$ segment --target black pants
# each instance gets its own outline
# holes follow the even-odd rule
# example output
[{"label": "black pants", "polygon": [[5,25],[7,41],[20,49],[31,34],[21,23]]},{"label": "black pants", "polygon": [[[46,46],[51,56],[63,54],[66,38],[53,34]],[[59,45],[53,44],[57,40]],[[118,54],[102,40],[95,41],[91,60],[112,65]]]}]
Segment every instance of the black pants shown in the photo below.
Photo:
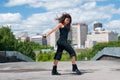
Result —
[{"label": "black pants", "polygon": [[54,59],[56,60],[60,60],[62,55],[63,50],[65,50],[69,53],[70,57],[75,56],[76,56],[76,54],[73,48],[72,48],[70,44],[68,44],[66,40],[58,40],[57,43],[57,49]]}]

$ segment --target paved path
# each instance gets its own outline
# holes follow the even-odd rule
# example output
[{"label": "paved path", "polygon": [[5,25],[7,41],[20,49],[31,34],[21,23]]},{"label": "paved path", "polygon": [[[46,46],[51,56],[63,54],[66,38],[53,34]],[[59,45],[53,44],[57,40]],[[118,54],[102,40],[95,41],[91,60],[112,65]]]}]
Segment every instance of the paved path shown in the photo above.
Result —
[{"label": "paved path", "polygon": [[79,61],[77,62],[78,68],[84,73],[81,75],[76,75],[72,74],[71,67],[71,62],[59,62],[58,69],[58,70],[62,75],[57,76],[55,75],[51,75],[52,62],[26,62],[10,63],[0,63],[0,80],[120,80],[120,62],[118,61]]}]

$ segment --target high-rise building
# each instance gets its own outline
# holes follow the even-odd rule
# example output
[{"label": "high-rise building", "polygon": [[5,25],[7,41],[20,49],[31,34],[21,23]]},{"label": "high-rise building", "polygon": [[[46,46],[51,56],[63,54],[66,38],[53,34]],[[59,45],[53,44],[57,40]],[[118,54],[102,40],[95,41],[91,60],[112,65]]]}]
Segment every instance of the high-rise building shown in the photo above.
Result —
[{"label": "high-rise building", "polygon": [[41,45],[43,45],[43,42],[42,35],[35,35],[31,37],[30,36],[30,41],[33,41]]},{"label": "high-rise building", "polygon": [[29,40],[28,32],[22,32],[18,35],[18,39],[20,39],[23,43],[25,40]]},{"label": "high-rise building", "polygon": [[47,39],[47,45],[55,47],[56,43],[56,40],[55,35],[56,35],[54,31],[53,33],[48,36]]},{"label": "high-rise building", "polygon": [[88,34],[87,37],[86,43],[86,47],[89,48],[93,47],[96,43],[102,42],[106,42],[118,40],[117,35],[118,37],[118,33],[110,32],[105,31],[101,31],[99,34],[98,32],[96,33]]},{"label": "high-rise building", "polygon": [[72,24],[72,43],[75,48],[84,48],[85,46],[86,37],[88,32],[88,25],[84,23],[75,23],[77,24]]},{"label": "high-rise building", "polygon": [[94,30],[98,28],[101,28],[102,30],[102,23],[96,21],[94,24]]},{"label": "high-rise building", "polygon": [[103,26],[99,26],[103,24],[99,23],[95,23],[94,26],[94,31],[90,34],[87,35],[87,39],[85,43],[86,44],[86,48],[91,48],[92,47],[97,43],[102,42],[106,42],[118,40],[118,33],[117,33],[110,31],[104,31],[106,30],[101,27]]}]

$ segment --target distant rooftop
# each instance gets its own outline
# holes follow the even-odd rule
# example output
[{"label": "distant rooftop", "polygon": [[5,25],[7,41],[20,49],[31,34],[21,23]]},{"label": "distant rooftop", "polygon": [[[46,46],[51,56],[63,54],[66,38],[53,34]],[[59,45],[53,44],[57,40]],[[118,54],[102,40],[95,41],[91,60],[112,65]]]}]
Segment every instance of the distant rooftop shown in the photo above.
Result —
[{"label": "distant rooftop", "polygon": [[[104,56],[104,59],[111,59],[113,60],[113,57],[115,59],[119,59],[120,61],[120,47],[107,47],[105,48],[101,51],[100,51],[94,56],[92,60],[101,60]],[[105,57],[106,57],[107,58],[105,58]],[[108,57],[109,57],[110,58],[108,58]]]}]

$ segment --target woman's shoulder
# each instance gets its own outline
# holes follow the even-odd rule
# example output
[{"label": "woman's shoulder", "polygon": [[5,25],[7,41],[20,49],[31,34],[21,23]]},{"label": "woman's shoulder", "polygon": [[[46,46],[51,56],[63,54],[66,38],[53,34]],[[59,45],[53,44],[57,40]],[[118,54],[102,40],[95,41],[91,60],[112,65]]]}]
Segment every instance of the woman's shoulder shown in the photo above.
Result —
[{"label": "woman's shoulder", "polygon": [[64,26],[62,23],[58,23],[59,28],[63,28]]},{"label": "woman's shoulder", "polygon": [[58,23],[59,26],[63,26],[63,24],[62,23]]}]

